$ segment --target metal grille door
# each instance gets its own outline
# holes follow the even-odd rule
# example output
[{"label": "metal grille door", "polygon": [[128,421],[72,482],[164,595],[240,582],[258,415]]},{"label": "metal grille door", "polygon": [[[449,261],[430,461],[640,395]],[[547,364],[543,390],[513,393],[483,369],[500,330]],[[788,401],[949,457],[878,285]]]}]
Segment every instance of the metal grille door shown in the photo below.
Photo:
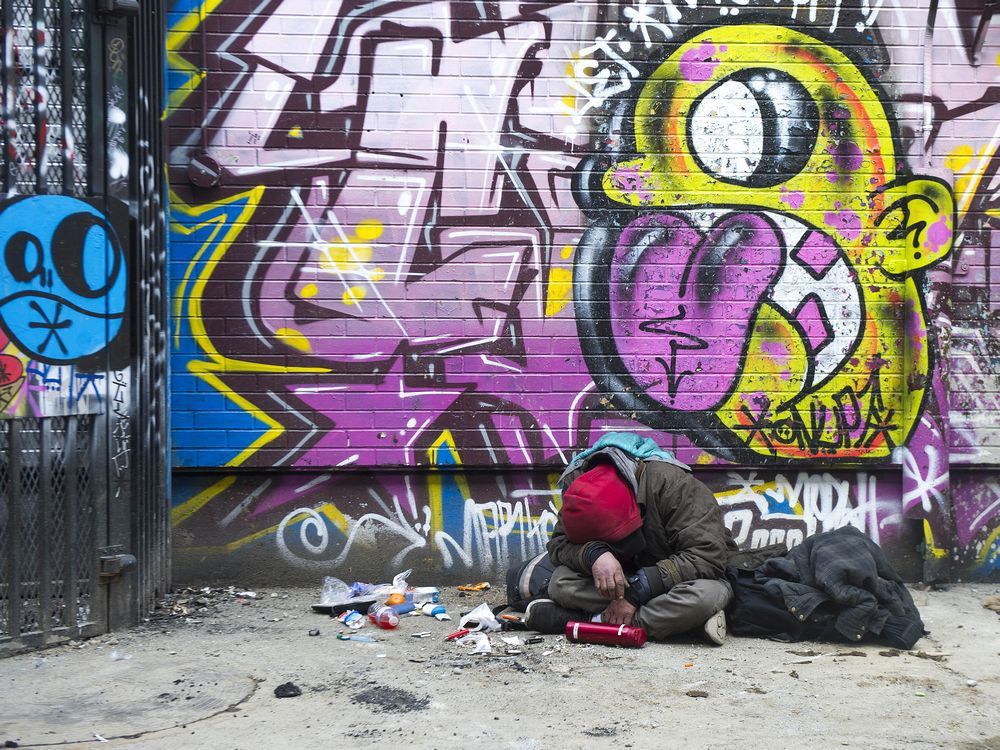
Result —
[{"label": "metal grille door", "polygon": [[[19,341],[8,317],[19,314],[14,300],[42,280],[39,291],[54,292],[48,261],[43,235],[12,213],[0,211],[1,252],[0,277],[0,540],[0,651],[41,644],[54,638],[87,635],[103,630],[106,619],[96,572],[99,524],[104,517],[99,436],[102,421],[97,388],[84,398],[73,381],[98,382],[97,367],[65,366],[45,355],[60,342],[60,307],[51,322],[54,339],[43,343]],[[2,15],[3,209],[24,196],[71,196],[82,199],[91,195],[90,147],[94,134],[89,112],[92,88],[88,71],[89,14],[85,0],[3,0]],[[37,205],[36,215],[45,211],[45,203]]]},{"label": "metal grille door", "polygon": [[95,619],[95,601],[99,598],[94,563],[97,511],[92,473],[96,464],[94,453],[94,418],[90,415],[0,421],[0,505],[0,565],[8,574],[0,577],[0,644],[17,641],[30,646],[51,637],[87,635],[100,631],[101,623]]},{"label": "metal grille door", "polygon": [[3,98],[5,113],[4,142],[4,186],[6,194],[62,193],[83,196],[88,193],[88,115],[87,34],[88,15],[85,0],[3,0]]},{"label": "metal grille door", "polygon": [[166,588],[169,566],[165,457],[165,254],[160,111],[163,65],[162,14],[157,0],[144,1],[140,16],[134,3],[111,0],[2,0],[0,74],[3,110],[0,212],[0,653],[133,624]]}]

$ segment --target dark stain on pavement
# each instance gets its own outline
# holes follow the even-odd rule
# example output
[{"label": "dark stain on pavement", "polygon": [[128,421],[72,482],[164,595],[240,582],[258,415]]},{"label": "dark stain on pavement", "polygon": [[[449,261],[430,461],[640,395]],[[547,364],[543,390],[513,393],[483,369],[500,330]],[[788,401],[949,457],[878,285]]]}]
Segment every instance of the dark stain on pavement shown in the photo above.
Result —
[{"label": "dark stain on pavement", "polygon": [[428,697],[421,697],[402,689],[380,686],[376,686],[355,694],[350,701],[355,704],[364,704],[377,713],[406,713],[416,711],[426,710],[430,702]]},{"label": "dark stain on pavement", "polygon": [[583,734],[593,737],[612,737],[618,735],[618,729],[613,727],[594,727],[594,728],[583,730]]}]

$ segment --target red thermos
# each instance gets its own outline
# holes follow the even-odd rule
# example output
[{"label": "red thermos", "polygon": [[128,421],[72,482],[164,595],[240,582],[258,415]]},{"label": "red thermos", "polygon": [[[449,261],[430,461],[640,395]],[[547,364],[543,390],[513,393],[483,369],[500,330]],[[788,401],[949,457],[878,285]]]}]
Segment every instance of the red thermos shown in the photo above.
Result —
[{"label": "red thermos", "polygon": [[623,625],[616,625],[593,622],[569,621],[565,629],[565,636],[568,641],[639,648],[647,642],[647,633],[643,628]]}]

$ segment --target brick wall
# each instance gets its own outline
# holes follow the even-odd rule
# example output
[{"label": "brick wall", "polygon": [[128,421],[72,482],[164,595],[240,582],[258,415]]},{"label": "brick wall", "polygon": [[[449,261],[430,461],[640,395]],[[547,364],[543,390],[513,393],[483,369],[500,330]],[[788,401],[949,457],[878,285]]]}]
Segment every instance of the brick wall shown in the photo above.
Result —
[{"label": "brick wall", "polygon": [[928,3],[904,10],[877,3],[671,0],[619,2],[404,2],[180,0],[171,15],[169,104],[174,303],[173,412],[177,548],[184,575],[209,577],[245,559],[286,571],[403,565],[417,558],[434,571],[494,570],[541,547],[559,502],[552,479],[568,458],[609,430],[642,431],[696,467],[727,508],[727,524],[750,546],[852,523],[897,550],[900,562],[921,545],[925,575],[988,574],[997,568],[997,491],[975,471],[998,460],[992,255],[997,143],[997,31],[988,35],[979,67],[970,59],[978,11],[943,1],[927,47]]}]

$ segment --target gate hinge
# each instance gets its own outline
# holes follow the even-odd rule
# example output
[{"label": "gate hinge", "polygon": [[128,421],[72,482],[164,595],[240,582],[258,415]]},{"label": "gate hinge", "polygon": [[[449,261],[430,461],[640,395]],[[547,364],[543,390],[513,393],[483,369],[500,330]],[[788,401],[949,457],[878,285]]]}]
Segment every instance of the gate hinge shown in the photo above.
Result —
[{"label": "gate hinge", "polygon": [[138,559],[133,555],[124,553],[122,546],[99,548],[99,576],[101,583],[110,583],[124,573],[135,568]]}]

